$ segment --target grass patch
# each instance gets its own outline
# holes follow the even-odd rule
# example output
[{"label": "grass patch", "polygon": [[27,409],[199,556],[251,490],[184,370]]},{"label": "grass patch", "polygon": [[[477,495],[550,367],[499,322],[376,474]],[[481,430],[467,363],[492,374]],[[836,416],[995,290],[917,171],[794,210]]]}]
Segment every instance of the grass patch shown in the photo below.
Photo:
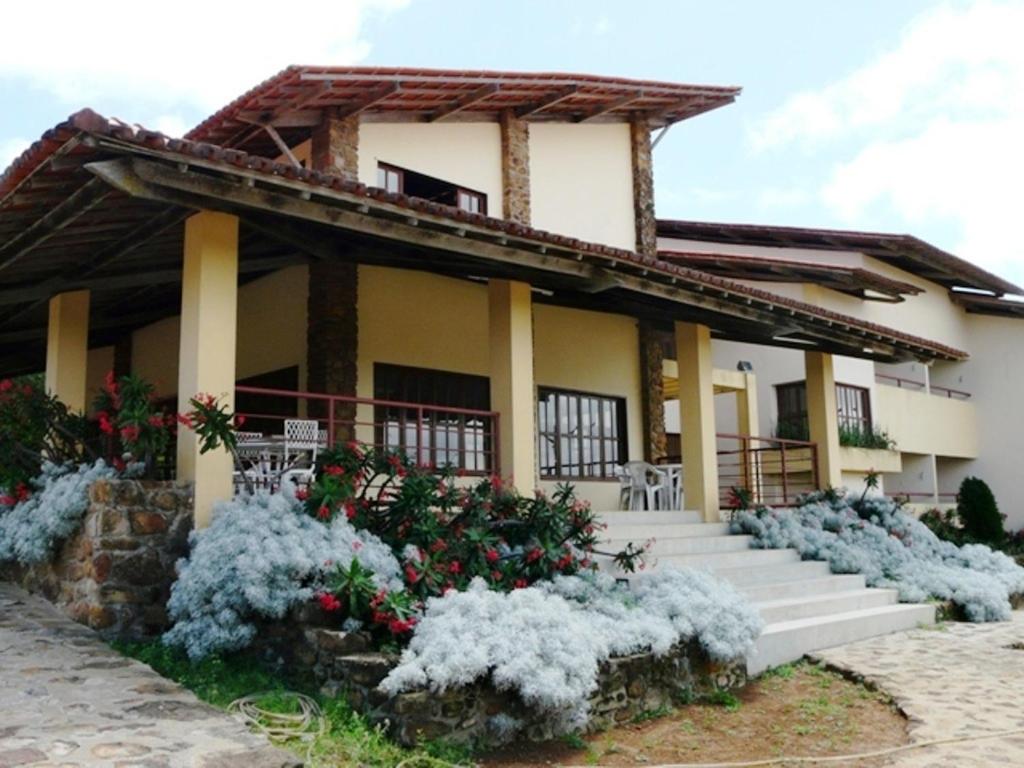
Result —
[{"label": "grass patch", "polygon": [[381,729],[371,726],[341,698],[322,697],[311,678],[289,676],[269,668],[251,657],[240,655],[209,658],[193,663],[181,651],[165,647],[158,640],[131,643],[117,642],[112,644],[116,650],[149,665],[162,676],[180,684],[211,705],[224,709],[233,701],[246,695],[261,694],[258,704],[264,710],[282,714],[295,714],[298,710],[298,702],[288,691],[302,693],[314,699],[320,706],[324,721],[323,733],[279,742],[280,746],[290,749],[304,758],[311,765],[356,765],[371,768],[392,768],[400,763],[417,768],[438,768],[473,765],[471,750],[441,741],[426,742],[416,749],[406,749],[392,742]]},{"label": "grass patch", "polygon": [[728,712],[735,712],[739,710],[741,706],[740,699],[729,690],[719,689],[707,695],[706,701],[711,704],[722,707]]}]

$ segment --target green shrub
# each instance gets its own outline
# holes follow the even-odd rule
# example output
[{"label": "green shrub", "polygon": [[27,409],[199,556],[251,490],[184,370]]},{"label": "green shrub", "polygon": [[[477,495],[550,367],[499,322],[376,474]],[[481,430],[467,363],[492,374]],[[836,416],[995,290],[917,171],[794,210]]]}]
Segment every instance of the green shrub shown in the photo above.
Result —
[{"label": "green shrub", "polygon": [[963,480],[959,489],[957,511],[965,536],[971,541],[997,544],[1002,542],[1006,534],[1003,527],[1005,516],[1000,513],[994,496],[988,485],[981,478],[969,477]]},{"label": "green shrub", "polygon": [[885,431],[875,427],[861,428],[839,425],[839,441],[841,446],[883,450],[891,450],[895,448],[895,443]]}]

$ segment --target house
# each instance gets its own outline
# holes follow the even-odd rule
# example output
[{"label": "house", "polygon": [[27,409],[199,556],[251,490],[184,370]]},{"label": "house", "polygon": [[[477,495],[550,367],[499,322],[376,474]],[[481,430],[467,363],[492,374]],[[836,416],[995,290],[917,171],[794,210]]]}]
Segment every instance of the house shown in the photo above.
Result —
[{"label": "house", "polygon": [[[884,457],[887,487],[935,499],[967,471],[988,475],[1003,494],[1014,462],[1005,450],[1015,417],[1006,418],[1018,306],[1000,298],[1019,289],[912,238],[657,221],[653,201],[652,132],[733,102],[740,90],[579,75],[305,66],[288,68],[231,102],[179,141],[84,110],[51,129],[0,176],[0,374],[45,370],[48,388],[73,407],[85,409],[107,370],[136,373],[156,383],[161,397],[183,404],[198,391],[218,394],[269,431],[291,414],[317,418],[331,440],[348,437],[404,449],[417,461],[509,477],[523,490],[569,481],[601,511],[619,507],[618,464],[675,455],[682,465],[683,506],[714,522],[731,485],[755,486],[769,504],[790,502],[799,490],[856,480],[876,458],[853,457],[840,446],[840,427],[884,427],[900,451]],[[213,503],[232,494],[230,460],[218,452],[200,455],[193,434],[179,436],[176,477],[194,483],[197,524],[207,522]],[[786,419],[798,424],[800,435],[771,432]]]}]

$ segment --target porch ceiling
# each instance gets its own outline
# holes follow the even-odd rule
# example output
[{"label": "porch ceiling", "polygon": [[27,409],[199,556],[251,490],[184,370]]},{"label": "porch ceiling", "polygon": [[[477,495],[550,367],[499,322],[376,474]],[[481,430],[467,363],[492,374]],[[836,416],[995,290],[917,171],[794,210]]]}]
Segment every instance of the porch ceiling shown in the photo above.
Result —
[{"label": "porch ceiling", "polygon": [[85,110],[50,131],[0,177],[0,373],[39,369],[43,361],[49,296],[77,288],[93,289],[91,344],[109,344],[125,332],[179,312],[183,219],[197,209],[223,210],[242,220],[240,266],[243,281],[285,266],[320,259],[340,259],[434,272],[461,278],[509,277],[527,281],[545,291],[537,300],[629,314],[667,325],[676,319],[706,323],[719,337],[773,345],[815,349],[880,360],[965,358],[963,352],[703,273],[625,251],[569,238],[352,183],[215,146],[177,140],[110,121]]}]

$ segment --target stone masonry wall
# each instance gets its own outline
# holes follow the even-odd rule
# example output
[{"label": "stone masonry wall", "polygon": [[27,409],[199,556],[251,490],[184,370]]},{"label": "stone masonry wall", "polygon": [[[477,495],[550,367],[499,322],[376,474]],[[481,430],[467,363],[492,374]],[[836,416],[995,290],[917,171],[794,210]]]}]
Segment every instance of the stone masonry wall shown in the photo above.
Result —
[{"label": "stone masonry wall", "polygon": [[633,189],[637,252],[646,256],[655,257],[657,253],[657,228],[654,201],[653,162],[649,124],[645,120],[635,119],[630,124],[630,136],[633,178]]},{"label": "stone masonry wall", "polygon": [[529,123],[525,120],[516,118],[510,110],[502,113],[500,122],[502,151],[503,215],[506,220],[529,226],[531,221],[530,173],[529,158]]},{"label": "stone masonry wall", "polygon": [[638,328],[640,355],[642,419],[645,442],[643,447],[645,460],[654,463],[666,456],[667,446],[665,426],[663,361],[664,357],[662,338],[662,334],[647,321],[640,321]]},{"label": "stone masonry wall", "polygon": [[[527,707],[515,693],[496,690],[488,680],[439,694],[423,690],[409,691],[390,698],[377,687],[398,661],[398,656],[371,651],[369,635],[318,628],[305,629],[303,659],[312,664],[317,678],[329,694],[345,693],[354,708],[366,714],[372,722],[385,725],[393,737],[407,746],[422,740],[442,737],[455,742],[497,745],[510,738],[508,733],[495,727],[497,714],[514,718],[519,724],[519,737],[537,741],[555,738],[549,716]],[[601,666],[598,688],[591,697],[589,730],[598,730],[630,720],[637,715],[718,690],[738,687],[746,683],[745,662],[723,665],[711,663],[696,644],[682,644],[662,658],[649,653],[611,659]]]},{"label": "stone masonry wall", "polygon": [[166,604],[175,575],[175,562],[187,553],[188,539],[193,523],[191,488],[168,482],[107,479],[92,484],[89,495],[90,503],[80,531],[61,546],[50,562],[28,567],[8,567],[3,575],[33,592],[42,593],[75,620],[111,637],[134,639],[155,635],[167,628]]}]

